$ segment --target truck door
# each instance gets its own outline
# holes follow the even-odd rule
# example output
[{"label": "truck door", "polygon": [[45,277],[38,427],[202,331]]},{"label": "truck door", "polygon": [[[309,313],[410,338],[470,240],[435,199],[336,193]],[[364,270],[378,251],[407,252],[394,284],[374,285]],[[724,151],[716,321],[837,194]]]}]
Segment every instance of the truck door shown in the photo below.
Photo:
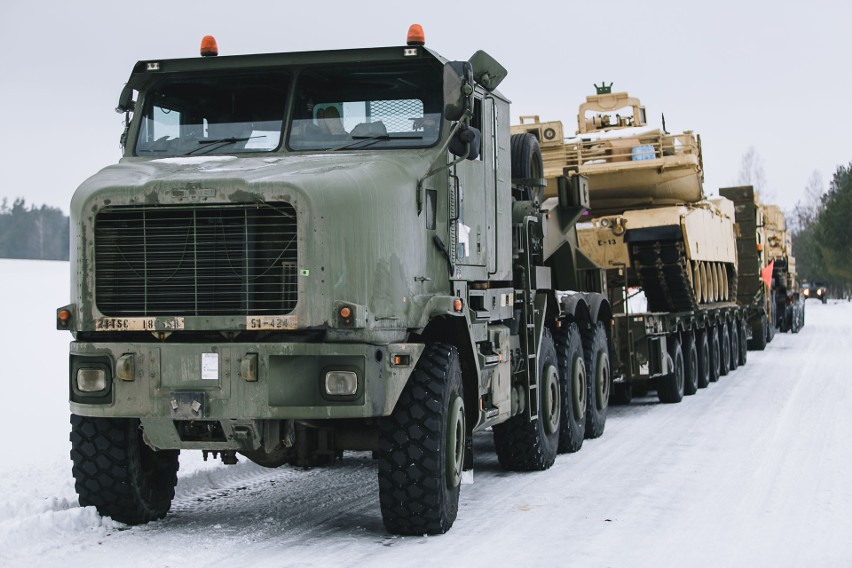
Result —
[{"label": "truck door", "polygon": [[451,200],[455,199],[455,215],[451,204],[451,220],[456,219],[451,228],[454,232],[454,239],[456,263],[461,266],[482,267],[482,274],[470,275],[477,279],[487,279],[485,272],[493,272],[496,268],[496,259],[493,245],[495,236],[496,204],[495,194],[496,176],[495,136],[493,116],[494,108],[493,101],[488,98],[483,99],[476,97],[474,115],[471,124],[482,132],[482,143],[479,157],[475,160],[465,160],[459,163],[455,170],[455,176],[450,178],[451,192]]}]

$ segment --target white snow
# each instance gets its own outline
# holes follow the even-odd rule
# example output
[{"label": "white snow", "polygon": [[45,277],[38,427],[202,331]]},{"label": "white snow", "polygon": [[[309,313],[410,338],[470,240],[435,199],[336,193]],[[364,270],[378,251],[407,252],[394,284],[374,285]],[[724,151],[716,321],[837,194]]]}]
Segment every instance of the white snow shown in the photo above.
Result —
[{"label": "white snow", "polygon": [[0,402],[0,566],[124,567],[209,566],[518,566],[553,565],[633,567],[684,566],[852,566],[852,411],[852,390],[847,377],[848,353],[852,352],[852,304],[808,302],[805,327],[798,335],[778,334],[764,352],[750,352],[748,364],[678,405],[661,405],[652,394],[624,407],[612,407],[603,438],[586,441],[580,453],[561,456],[547,472],[520,474],[500,470],[488,434],[475,438],[476,484],[462,486],[459,518],[447,536],[398,538],[384,532],[378,507],[375,464],[368,453],[349,454],[333,467],[304,471],[290,467],[268,470],[243,461],[234,467],[202,462],[197,452],[183,452],[176,500],[167,519],[131,529],[77,505],[68,455],[67,356],[68,333],[55,331],[54,310],[68,302],[68,263],[0,260],[0,294],[4,324],[0,355],[4,372]]}]

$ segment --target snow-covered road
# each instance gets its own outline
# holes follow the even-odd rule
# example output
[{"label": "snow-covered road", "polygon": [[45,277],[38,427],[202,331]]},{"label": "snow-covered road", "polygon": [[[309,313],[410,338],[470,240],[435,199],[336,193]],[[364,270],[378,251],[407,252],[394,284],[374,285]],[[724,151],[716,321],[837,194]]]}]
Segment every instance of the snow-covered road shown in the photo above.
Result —
[{"label": "snow-covered road", "polygon": [[77,505],[70,471],[66,374],[68,334],[54,331],[54,309],[67,302],[68,263],[0,260],[0,303],[5,320],[0,352],[4,372],[0,414],[0,566],[256,566],[531,566],[540,564],[586,566],[852,566],[852,388],[846,380],[852,351],[852,303],[808,303],[806,327],[797,335],[778,334],[765,352],[750,352],[748,364],[678,405],[661,405],[653,395],[611,410],[604,437],[586,442],[578,454],[560,456],[550,471],[524,475],[500,470],[488,434],[475,439],[475,485],[463,485],[458,519],[449,534],[437,537],[393,537],[384,532],[377,502],[376,466],[368,454],[349,454],[333,467],[304,471],[288,467],[270,471],[243,461],[234,467],[202,462],[198,452],[183,453],[176,501],[166,520],[128,529]]}]

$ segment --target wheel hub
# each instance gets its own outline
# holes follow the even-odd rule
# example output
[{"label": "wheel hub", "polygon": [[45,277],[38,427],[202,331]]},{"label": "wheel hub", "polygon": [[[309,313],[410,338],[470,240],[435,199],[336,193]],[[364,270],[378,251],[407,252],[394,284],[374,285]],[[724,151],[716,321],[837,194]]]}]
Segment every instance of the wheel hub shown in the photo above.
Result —
[{"label": "wheel hub", "polygon": [[448,415],[448,425],[446,445],[447,451],[446,467],[447,481],[449,488],[457,487],[460,483],[462,470],[464,464],[465,444],[466,426],[463,402],[460,396],[456,395],[451,399]]},{"label": "wheel hub", "polygon": [[557,367],[549,364],[544,371],[543,382],[543,401],[542,416],[546,431],[550,434],[557,432],[559,427],[560,404],[559,380]]}]

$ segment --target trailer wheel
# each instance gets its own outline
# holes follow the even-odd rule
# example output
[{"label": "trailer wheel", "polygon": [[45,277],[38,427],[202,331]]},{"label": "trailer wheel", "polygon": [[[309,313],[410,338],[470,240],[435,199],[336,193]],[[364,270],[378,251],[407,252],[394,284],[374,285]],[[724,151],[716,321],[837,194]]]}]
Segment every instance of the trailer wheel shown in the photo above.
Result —
[{"label": "trailer wheel", "polygon": [[730,356],[731,346],[729,329],[726,321],[720,325],[720,376],[726,376],[730,370]]},{"label": "trailer wheel", "polygon": [[731,349],[730,350],[730,370],[735,371],[739,366],[739,352],[740,348],[739,343],[739,324],[735,320],[729,323]]},{"label": "trailer wheel", "polygon": [[708,337],[706,330],[699,330],[696,334],[696,346],[698,358],[698,379],[697,384],[698,388],[707,388],[711,379],[711,371],[710,373],[711,362],[710,349]]},{"label": "trailer wheel", "polygon": [[610,363],[608,343],[603,322],[597,322],[590,329],[582,331],[585,363],[588,373],[588,408],[585,432],[585,437],[591,439],[598,438],[603,434],[605,427],[611,383]]},{"label": "trailer wheel", "polygon": [[684,395],[693,395],[697,392],[698,388],[700,369],[699,371],[698,353],[695,340],[695,336],[692,331],[686,331],[683,335],[682,349],[685,367]]},{"label": "trailer wheel", "polygon": [[721,343],[719,335],[719,328],[712,324],[709,329],[710,337],[710,382],[717,382],[721,375],[721,361],[722,357],[721,352]]},{"label": "trailer wheel", "polygon": [[739,339],[740,361],[740,365],[744,367],[747,363],[748,353],[748,326],[745,316],[742,319],[738,320],[739,330]]},{"label": "trailer wheel", "polygon": [[587,373],[584,359],[580,332],[578,326],[574,323],[569,323],[554,331],[553,336],[559,367],[562,399],[558,453],[572,453],[578,451],[583,443],[585,431],[588,386]]},{"label": "trailer wheel", "polygon": [[139,419],[87,417],[71,414],[71,458],[73,462],[72,472],[75,479],[75,487],[81,506],[94,506],[100,514],[129,525],[137,525],[163,518],[170,509],[177,478],[179,450],[154,451],[143,442]]},{"label": "trailer wheel", "polygon": [[762,314],[756,324],[752,326],[752,338],[748,342],[748,348],[752,350],[762,351],[766,348],[768,333],[768,319],[766,314]]},{"label": "trailer wheel", "polygon": [[558,414],[556,418],[556,428],[552,428],[554,410],[561,413],[558,408],[554,409],[552,404],[545,404],[548,399],[546,392],[552,393],[554,383],[559,388],[559,370],[556,352],[549,330],[545,329],[540,349],[539,368],[541,383],[537,389],[538,394],[539,412],[537,418],[529,420],[524,412],[500,424],[493,426],[494,441],[499,463],[504,469],[516,471],[537,471],[549,469],[554,462],[558,451],[559,435]]},{"label": "trailer wheel", "polygon": [[440,534],[449,530],[457,516],[461,472],[464,462],[466,428],[458,350],[450,344],[436,343],[428,346],[420,358],[391,415],[379,422],[378,480],[381,511],[385,527],[390,533],[407,535]]},{"label": "trailer wheel", "polygon": [[668,338],[668,349],[673,365],[672,372],[659,378],[657,384],[657,391],[660,402],[665,403],[680,403],[684,395],[685,373],[685,367],[683,354],[680,340],[677,335],[673,335]]}]

